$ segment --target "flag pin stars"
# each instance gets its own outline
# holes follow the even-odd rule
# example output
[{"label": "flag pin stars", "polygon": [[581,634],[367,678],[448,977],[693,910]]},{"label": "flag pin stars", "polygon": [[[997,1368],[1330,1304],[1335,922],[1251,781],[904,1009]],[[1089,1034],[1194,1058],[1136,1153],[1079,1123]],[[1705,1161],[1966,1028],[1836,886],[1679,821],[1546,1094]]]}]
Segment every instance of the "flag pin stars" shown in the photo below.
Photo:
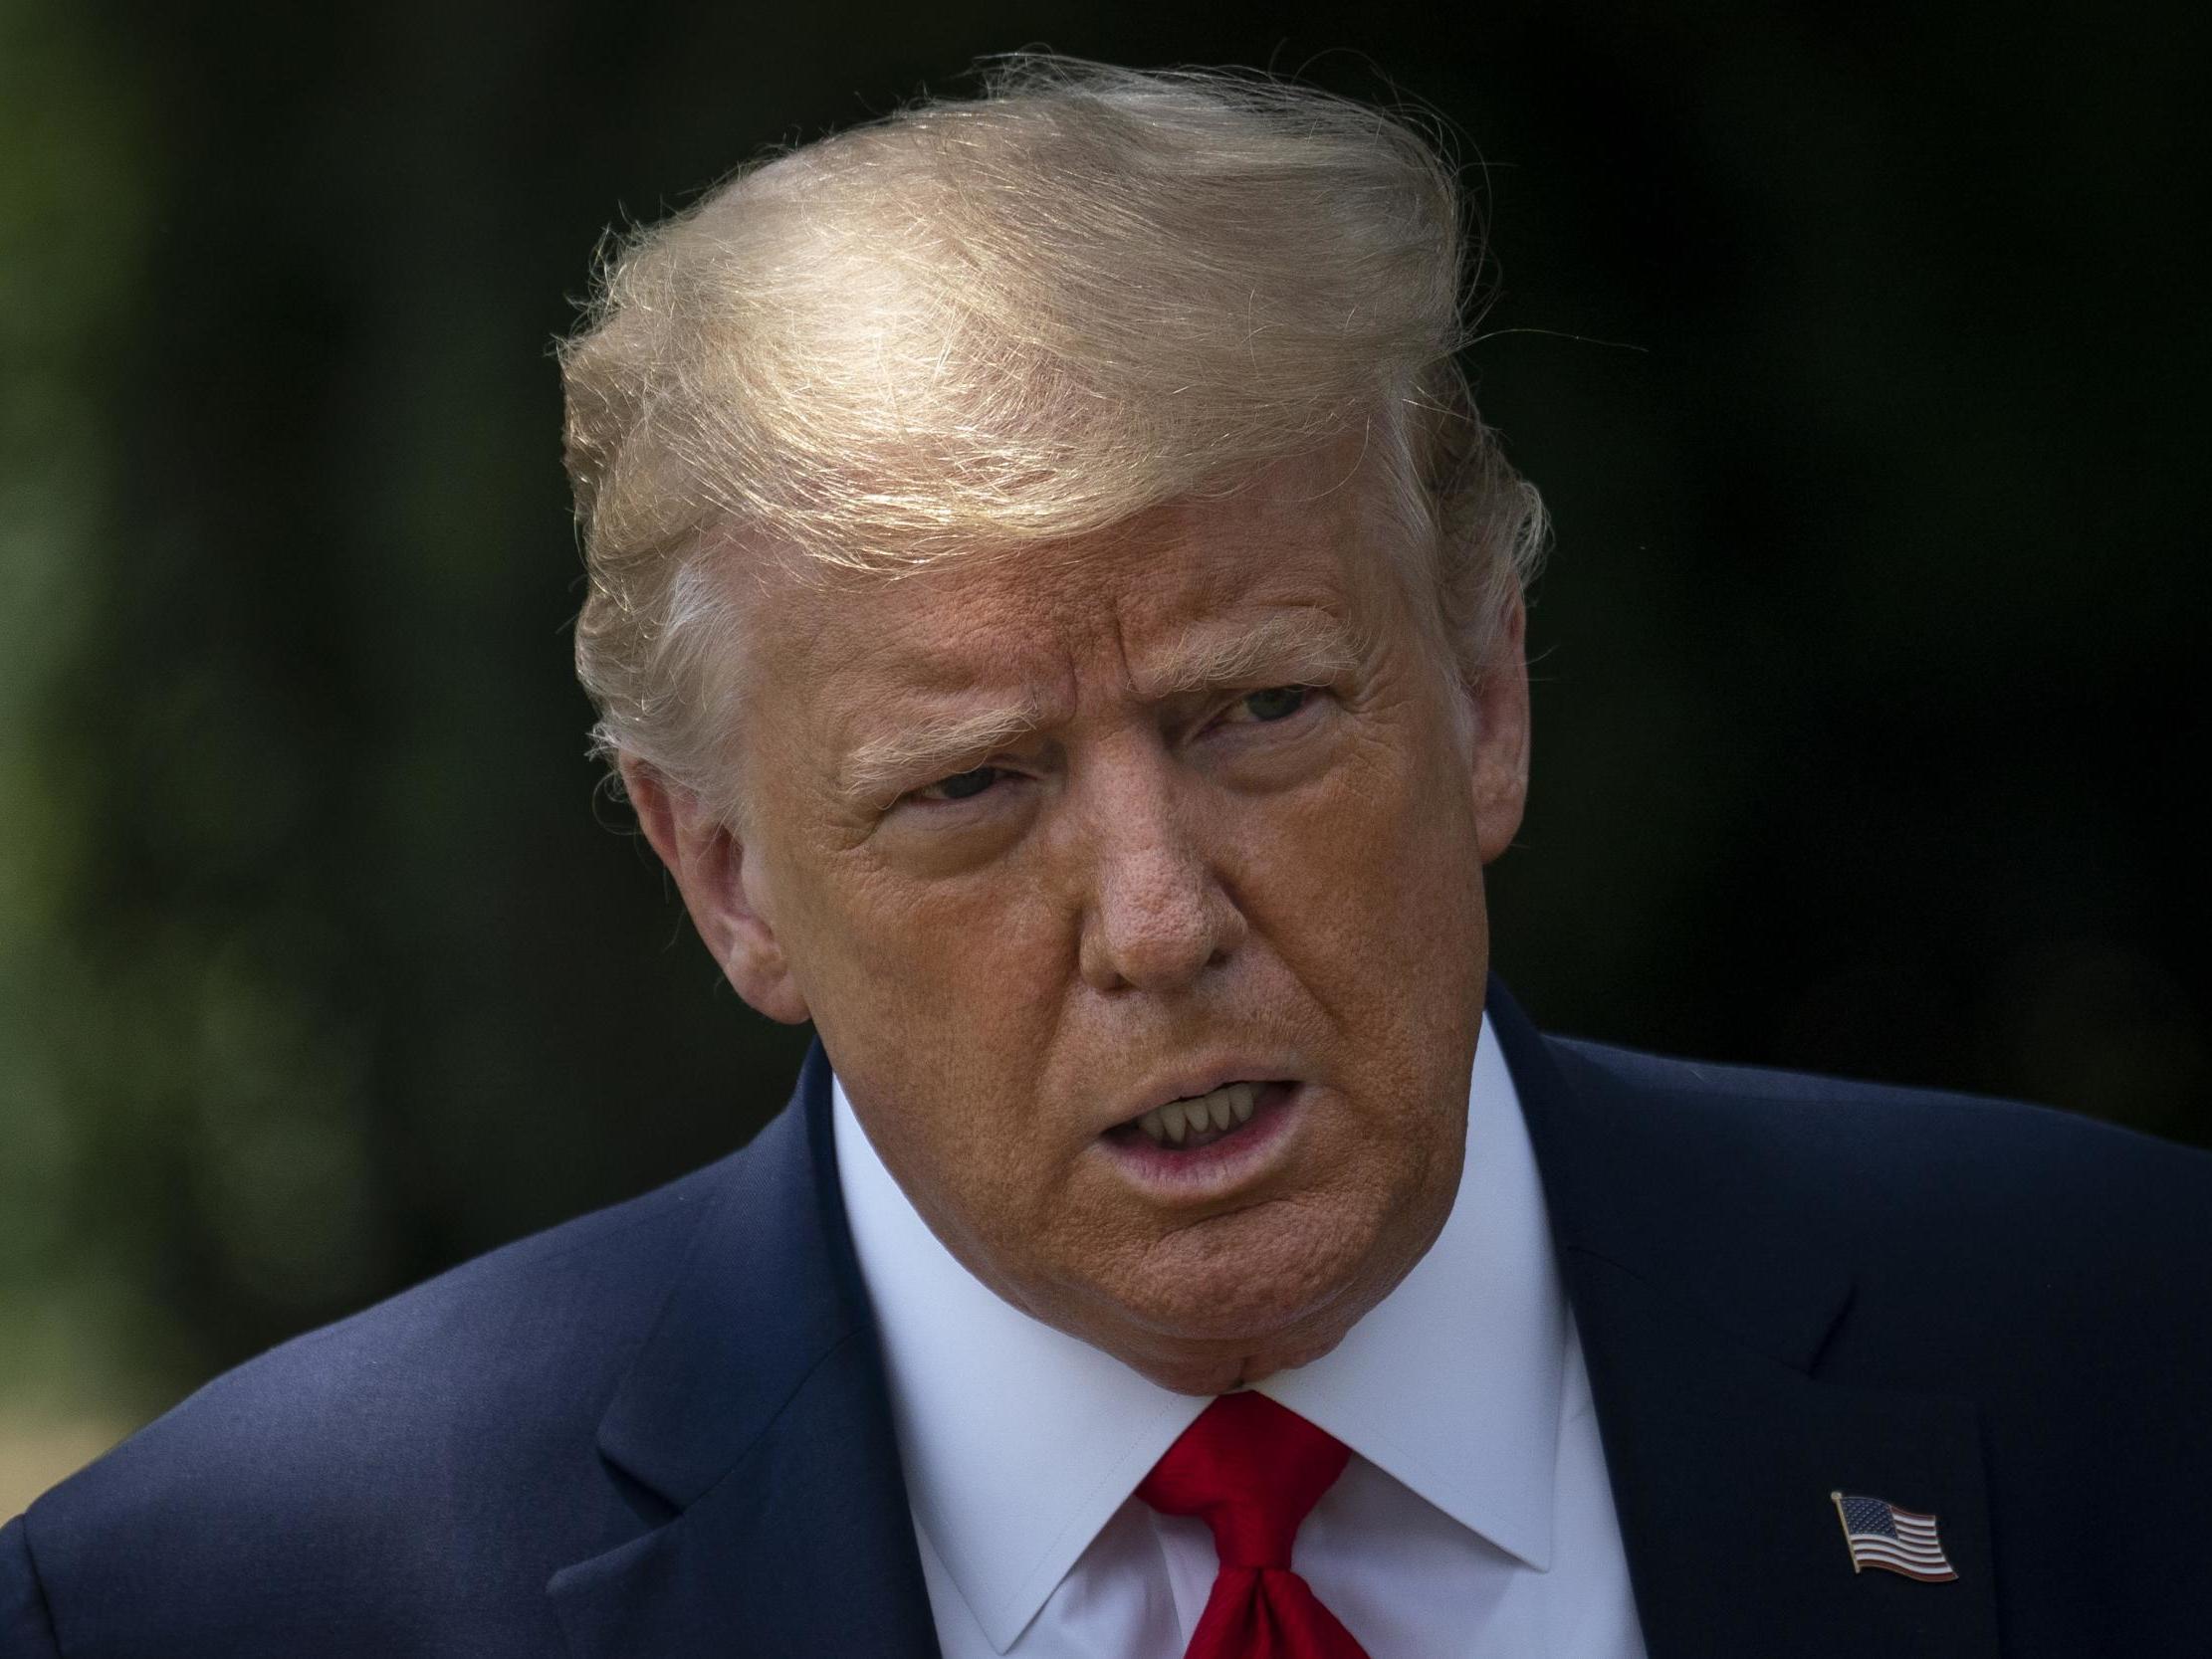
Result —
[{"label": "flag pin stars", "polygon": [[1956,1580],[1958,1574],[1941,1548],[1936,1517],[1903,1510],[1880,1498],[1831,1492],[1848,1544],[1855,1573],[1874,1566],[1922,1581]]}]

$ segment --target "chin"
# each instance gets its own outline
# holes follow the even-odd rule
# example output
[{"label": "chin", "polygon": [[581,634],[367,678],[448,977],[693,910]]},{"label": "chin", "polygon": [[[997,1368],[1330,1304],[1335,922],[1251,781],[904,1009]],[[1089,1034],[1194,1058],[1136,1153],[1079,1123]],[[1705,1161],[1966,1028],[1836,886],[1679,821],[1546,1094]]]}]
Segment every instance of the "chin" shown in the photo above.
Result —
[{"label": "chin", "polygon": [[1282,1308],[1277,1319],[1264,1318],[1259,1307],[1246,1308],[1242,1321],[1223,1320],[1145,1332],[1130,1348],[1115,1355],[1163,1385],[1181,1393],[1221,1393],[1312,1362],[1333,1350],[1390,1287],[1348,1286],[1344,1292],[1323,1307]]},{"label": "chin", "polygon": [[[1268,1226],[1237,1229],[1250,1237],[1217,1236],[1176,1252],[1171,1260],[1148,1262],[1149,1273],[1116,1302],[1164,1348],[1178,1348],[1210,1361],[1258,1353],[1318,1355],[1334,1345],[1404,1274],[1393,1242],[1374,1227],[1333,1226],[1303,1213],[1271,1218]],[[1283,1357],[1272,1368],[1304,1361]]]}]

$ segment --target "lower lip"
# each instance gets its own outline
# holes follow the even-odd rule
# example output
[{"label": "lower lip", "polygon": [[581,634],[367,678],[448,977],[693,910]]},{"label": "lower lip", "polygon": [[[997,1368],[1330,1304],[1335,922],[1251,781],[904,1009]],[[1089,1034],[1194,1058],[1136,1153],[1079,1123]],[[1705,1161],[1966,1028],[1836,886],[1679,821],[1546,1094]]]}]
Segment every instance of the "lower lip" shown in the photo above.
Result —
[{"label": "lower lip", "polygon": [[1252,1118],[1232,1133],[1206,1145],[1185,1151],[1156,1143],[1140,1129],[1128,1124],[1101,1136],[1100,1143],[1129,1179],[1159,1196],[1183,1200],[1202,1200],[1226,1195],[1261,1176],[1297,1123],[1306,1093],[1302,1084],[1274,1082],[1263,1085],[1256,1096]]}]

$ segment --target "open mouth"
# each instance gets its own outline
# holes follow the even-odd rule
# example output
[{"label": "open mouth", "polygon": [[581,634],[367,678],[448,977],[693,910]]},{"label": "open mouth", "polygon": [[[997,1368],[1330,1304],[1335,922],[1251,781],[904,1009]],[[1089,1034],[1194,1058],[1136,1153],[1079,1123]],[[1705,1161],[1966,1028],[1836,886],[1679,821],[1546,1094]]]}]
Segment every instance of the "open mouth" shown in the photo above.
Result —
[{"label": "open mouth", "polygon": [[1252,1126],[1286,1102],[1295,1086],[1283,1081],[1236,1081],[1217,1088],[1205,1094],[1169,1102],[1107,1132],[1107,1139],[1129,1145],[1154,1147],[1166,1152],[1187,1154],[1247,1134]]}]

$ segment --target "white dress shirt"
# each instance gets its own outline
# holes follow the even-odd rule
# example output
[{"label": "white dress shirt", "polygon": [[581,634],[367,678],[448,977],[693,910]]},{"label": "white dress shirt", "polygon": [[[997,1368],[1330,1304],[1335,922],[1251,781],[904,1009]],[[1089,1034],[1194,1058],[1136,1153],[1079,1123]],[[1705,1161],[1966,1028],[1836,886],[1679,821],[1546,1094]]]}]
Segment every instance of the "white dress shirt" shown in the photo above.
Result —
[{"label": "white dress shirt", "polygon": [[[1471,1080],[1466,1165],[1450,1217],[1429,1253],[1329,1355],[1257,1385],[1352,1448],[1349,1466],[1298,1531],[1295,1567],[1374,1659],[1640,1659],[1644,1652],[1581,1354],[1552,1249],[1541,1188],[1513,1085],[1485,1018]],[[1184,1652],[1212,1589],[1217,1555],[1203,1521],[1158,1515],[1133,1495],[1137,1484],[1208,1402],[1160,1388],[1114,1358],[1015,1310],[970,1275],[933,1235],[875,1154],[840,1086],[833,1086],[835,1145],[851,1231],[882,1339],[894,1420],[934,1617],[945,1659],[1170,1659]]]}]

